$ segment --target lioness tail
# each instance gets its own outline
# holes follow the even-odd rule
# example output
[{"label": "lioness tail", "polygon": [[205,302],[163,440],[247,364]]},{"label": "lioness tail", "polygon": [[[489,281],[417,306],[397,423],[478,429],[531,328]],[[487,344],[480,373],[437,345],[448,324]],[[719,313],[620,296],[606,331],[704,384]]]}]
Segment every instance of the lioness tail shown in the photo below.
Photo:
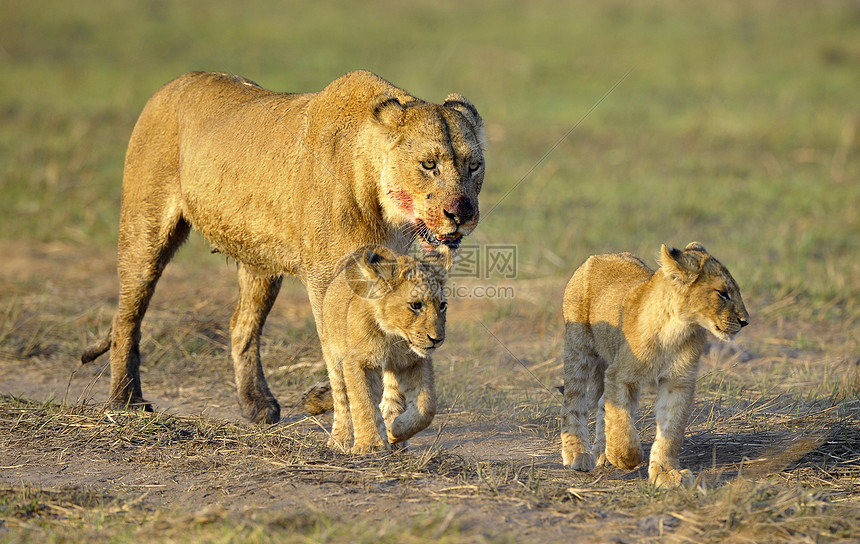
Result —
[{"label": "lioness tail", "polygon": [[82,354],[81,359],[82,364],[86,364],[93,361],[110,349],[111,341],[111,332],[110,330],[104,339],[87,347]]}]

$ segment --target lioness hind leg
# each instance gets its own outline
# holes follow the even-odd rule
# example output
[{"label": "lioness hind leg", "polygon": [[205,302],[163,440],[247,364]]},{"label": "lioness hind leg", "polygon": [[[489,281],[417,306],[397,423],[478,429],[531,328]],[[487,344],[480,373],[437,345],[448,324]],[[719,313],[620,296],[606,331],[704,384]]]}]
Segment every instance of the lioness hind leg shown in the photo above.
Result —
[{"label": "lioness hind leg", "polygon": [[280,420],[280,408],[279,404],[269,389],[262,367],[259,354],[261,332],[267,316],[278,294],[283,277],[260,274],[240,262],[239,267],[239,300],[231,321],[231,332],[232,356],[240,407],[244,418],[256,423],[274,423]]},{"label": "lioness hind leg", "polygon": [[110,402],[115,405],[137,407],[152,411],[150,404],[143,399],[140,377],[140,356],[141,324],[162,272],[172,257],[188,236],[190,225],[180,217],[145,217],[133,214],[134,205],[126,200],[122,213],[118,254],[118,270],[120,282],[120,291],[117,312],[112,322],[110,346],[111,385]]}]

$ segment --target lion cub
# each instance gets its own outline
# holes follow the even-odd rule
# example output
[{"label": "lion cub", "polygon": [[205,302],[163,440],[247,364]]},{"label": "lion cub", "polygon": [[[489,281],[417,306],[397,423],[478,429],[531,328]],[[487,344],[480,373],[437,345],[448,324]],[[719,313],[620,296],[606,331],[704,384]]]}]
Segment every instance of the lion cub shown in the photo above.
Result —
[{"label": "lion cub", "polygon": [[[598,464],[610,463],[622,469],[635,469],[643,460],[643,451],[633,421],[641,384],[656,382],[658,388],[655,408],[657,429],[648,467],[649,481],[658,486],[692,486],[693,476],[689,470],[680,468],[678,458],[684,431],[692,406],[699,359],[709,331],[722,341],[729,341],[747,324],[749,317],[737,285],[730,273],[697,242],[692,242],[682,251],[661,246],[660,269],[653,271],[640,259],[629,253],[592,256],[575,272],[566,289],[563,304],[565,324],[564,373],[564,395],[561,432],[563,464],[577,470],[590,471]],[[586,415],[597,407],[596,435],[594,445],[590,448]]]},{"label": "lion cub", "polygon": [[444,342],[447,303],[443,292],[445,269],[430,259],[422,261],[381,246],[372,246],[356,251],[348,257],[326,292],[322,309],[320,335],[331,387],[334,416],[329,446],[354,453],[364,453],[391,448],[390,444],[401,444],[431,423],[437,409],[431,353]]}]

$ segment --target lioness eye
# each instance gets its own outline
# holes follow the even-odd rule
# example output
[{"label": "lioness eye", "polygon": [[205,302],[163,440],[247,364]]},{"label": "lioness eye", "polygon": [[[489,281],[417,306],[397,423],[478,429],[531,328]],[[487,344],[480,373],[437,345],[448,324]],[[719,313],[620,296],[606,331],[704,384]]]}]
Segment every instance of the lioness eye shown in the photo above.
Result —
[{"label": "lioness eye", "polygon": [[421,164],[424,169],[428,170],[432,170],[436,168],[436,161],[432,159],[427,159],[423,161],[422,160]]},{"label": "lioness eye", "polygon": [[447,308],[447,302],[442,301],[439,308],[440,312],[445,312]]},{"label": "lioness eye", "polygon": [[716,290],[720,298],[726,301],[730,300],[729,299],[729,296],[727,292],[723,290]]},{"label": "lioness eye", "polygon": [[409,303],[409,307],[414,311],[419,311],[421,310],[423,306],[422,302],[418,301],[413,302]]},{"label": "lioness eye", "polygon": [[479,161],[471,161],[469,164],[469,170],[473,172],[477,170],[481,166],[481,162]]}]

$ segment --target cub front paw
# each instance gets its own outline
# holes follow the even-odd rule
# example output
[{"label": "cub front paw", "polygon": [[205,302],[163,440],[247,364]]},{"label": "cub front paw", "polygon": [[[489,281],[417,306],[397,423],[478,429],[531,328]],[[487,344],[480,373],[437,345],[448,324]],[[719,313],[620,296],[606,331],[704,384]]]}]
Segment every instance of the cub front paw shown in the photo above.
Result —
[{"label": "cub front paw", "polygon": [[564,465],[578,471],[589,472],[595,469],[595,458],[593,454],[589,452],[580,452],[573,454],[568,454],[564,452]]},{"label": "cub front paw", "polygon": [[636,468],[643,462],[644,456],[641,445],[637,445],[626,448],[613,448],[608,445],[605,450],[605,458],[613,465],[624,470],[632,470]]},{"label": "cub front paw", "polygon": [[351,436],[337,436],[331,435],[327,443],[328,448],[337,451],[345,453],[349,451],[352,441]]},{"label": "cub front paw", "polygon": [[649,467],[649,482],[656,487],[675,488],[679,487],[692,488],[694,483],[694,477],[692,472],[687,469],[681,469],[669,468],[657,465],[653,465]]},{"label": "cub front paw", "polygon": [[353,454],[363,455],[378,452],[387,451],[391,449],[390,445],[387,442],[379,441],[374,443],[357,443],[353,445],[350,451]]}]

